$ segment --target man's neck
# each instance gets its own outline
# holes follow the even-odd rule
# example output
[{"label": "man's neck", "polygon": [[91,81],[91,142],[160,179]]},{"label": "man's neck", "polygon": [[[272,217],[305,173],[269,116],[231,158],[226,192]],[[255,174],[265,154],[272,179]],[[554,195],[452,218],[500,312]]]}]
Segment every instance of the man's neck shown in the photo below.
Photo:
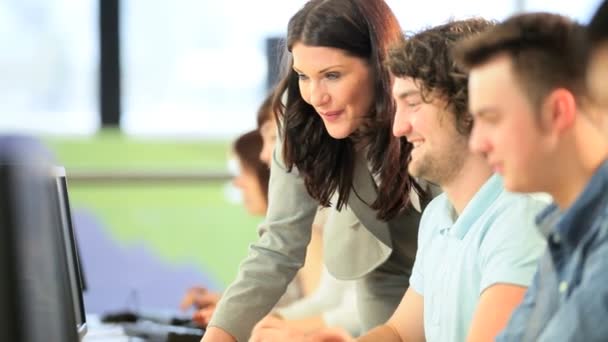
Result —
[{"label": "man's neck", "polygon": [[562,161],[560,166],[557,172],[560,177],[554,177],[555,180],[553,188],[548,191],[553,197],[557,205],[563,210],[567,209],[573,204],[583,191],[602,162],[608,159],[608,141],[604,136],[587,121],[583,121],[568,138],[563,144],[562,150],[557,157]]},{"label": "man's neck", "polygon": [[452,180],[440,185],[458,215],[460,215],[466,206],[487,180],[491,177],[493,173],[490,167],[484,159],[480,155],[469,153],[469,155],[463,164],[459,172],[455,174]]}]

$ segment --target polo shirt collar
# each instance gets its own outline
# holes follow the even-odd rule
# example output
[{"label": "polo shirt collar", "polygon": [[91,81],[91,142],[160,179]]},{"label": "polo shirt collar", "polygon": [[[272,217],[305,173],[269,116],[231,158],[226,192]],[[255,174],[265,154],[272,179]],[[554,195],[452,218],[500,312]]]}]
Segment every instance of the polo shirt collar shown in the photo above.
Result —
[{"label": "polo shirt collar", "polygon": [[[494,174],[485,182],[465,207],[461,214],[452,225],[451,229],[449,231],[449,235],[462,240],[469,230],[494,202],[503,191],[503,180],[498,174]],[[445,201],[448,203],[448,213],[455,212],[453,207],[449,201]]]}]

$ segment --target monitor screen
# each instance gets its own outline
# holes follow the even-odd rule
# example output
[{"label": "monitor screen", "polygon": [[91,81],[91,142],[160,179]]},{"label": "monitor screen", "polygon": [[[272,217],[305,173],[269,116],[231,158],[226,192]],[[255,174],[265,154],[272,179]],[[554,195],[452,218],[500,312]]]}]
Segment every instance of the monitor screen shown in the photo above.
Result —
[{"label": "monitor screen", "polygon": [[55,180],[53,176],[51,157],[34,138],[0,136],[0,312],[0,341],[18,341],[22,342],[55,341],[75,342],[79,340],[77,332],[74,328],[76,320],[74,316],[64,253],[61,249],[61,220],[58,214]]},{"label": "monitor screen", "polygon": [[58,198],[59,210],[61,218],[62,228],[61,232],[63,238],[64,246],[68,268],[69,284],[74,306],[74,312],[76,320],[76,326],[80,337],[84,336],[87,330],[86,323],[86,317],[82,293],[83,289],[83,280],[77,242],[72,222],[71,209],[69,199],[66,175],[64,167],[54,167]]}]

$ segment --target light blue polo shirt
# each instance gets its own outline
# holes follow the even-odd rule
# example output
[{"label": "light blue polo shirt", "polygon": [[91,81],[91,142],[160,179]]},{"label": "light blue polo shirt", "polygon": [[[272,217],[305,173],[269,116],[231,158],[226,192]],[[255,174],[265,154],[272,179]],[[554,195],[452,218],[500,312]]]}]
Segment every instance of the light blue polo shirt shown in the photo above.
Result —
[{"label": "light blue polo shirt", "polygon": [[436,197],[426,208],[421,219],[417,254],[410,282],[410,287],[424,297],[424,328],[427,341],[438,342],[465,341],[481,294],[487,288],[499,283],[529,286],[537,267],[537,261],[545,249],[545,242],[536,229],[535,217],[547,204],[528,195],[514,194],[504,190],[501,176],[493,175],[479,190],[458,217],[445,194]]}]

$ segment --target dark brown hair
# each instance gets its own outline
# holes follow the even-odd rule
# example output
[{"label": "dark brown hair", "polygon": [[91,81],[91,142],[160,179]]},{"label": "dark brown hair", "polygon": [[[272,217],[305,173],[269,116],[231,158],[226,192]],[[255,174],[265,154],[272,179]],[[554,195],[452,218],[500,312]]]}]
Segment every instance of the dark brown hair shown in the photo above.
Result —
[{"label": "dark brown hair", "polygon": [[273,94],[272,92],[268,94],[260,105],[257,111],[257,128],[260,129],[263,125],[264,124],[271,119],[272,103],[273,98]]},{"label": "dark brown hair", "polygon": [[593,44],[602,43],[600,42],[608,41],[608,0],[605,0],[598,8],[596,12],[590,22],[588,26],[588,31],[590,42]]},{"label": "dark brown hair", "polygon": [[561,15],[546,13],[529,13],[513,16],[486,32],[458,44],[455,49],[455,57],[458,63],[465,69],[471,69],[488,61],[495,56],[504,53],[511,57],[514,73],[520,85],[527,95],[530,102],[536,109],[540,108],[543,99],[555,88],[562,87],[570,91],[578,101],[585,95],[585,68],[587,57],[587,47],[584,27]]},{"label": "dark brown hair", "polygon": [[[291,53],[286,54],[284,76],[276,89],[273,108],[280,128],[279,133],[283,141],[283,157],[289,172],[295,165],[302,176],[309,194],[324,206],[329,206],[331,195],[338,193],[336,208],[340,209],[347,202],[352,186],[356,146],[368,152],[366,156],[373,174],[380,177],[377,200],[369,205],[378,211],[378,218],[389,220],[409,204],[409,192],[413,184],[407,173],[406,164],[410,146],[394,138],[391,133],[391,124],[394,111],[394,105],[391,98],[391,81],[389,72],[383,63],[389,46],[402,37],[401,30],[396,18],[383,0],[311,0],[289,20],[286,44],[288,53],[295,43],[336,48],[344,51],[348,54],[366,60],[374,76],[374,102],[360,129],[353,135],[345,139],[334,139],[328,133],[315,109],[303,100],[300,94],[297,74],[292,69]],[[285,92],[287,101],[281,101]]]},{"label": "dark brown hair", "polygon": [[411,77],[417,81],[420,88],[422,100],[428,103],[432,101],[432,92],[446,99],[449,111],[455,115],[456,128],[461,135],[469,135],[472,128],[472,117],[468,111],[468,74],[456,65],[452,56],[452,49],[456,42],[484,31],[495,25],[495,23],[481,18],[473,18],[465,20],[453,21],[406,36],[404,41],[392,47],[387,60],[387,64],[392,74],[399,78]]},{"label": "dark brown hair", "polygon": [[259,159],[259,156],[263,146],[262,138],[258,130],[253,130],[238,137],[235,141],[233,145],[234,152],[241,162],[242,166],[252,172],[254,172],[258,181],[266,202],[268,202],[268,188],[270,173],[268,166]]}]

